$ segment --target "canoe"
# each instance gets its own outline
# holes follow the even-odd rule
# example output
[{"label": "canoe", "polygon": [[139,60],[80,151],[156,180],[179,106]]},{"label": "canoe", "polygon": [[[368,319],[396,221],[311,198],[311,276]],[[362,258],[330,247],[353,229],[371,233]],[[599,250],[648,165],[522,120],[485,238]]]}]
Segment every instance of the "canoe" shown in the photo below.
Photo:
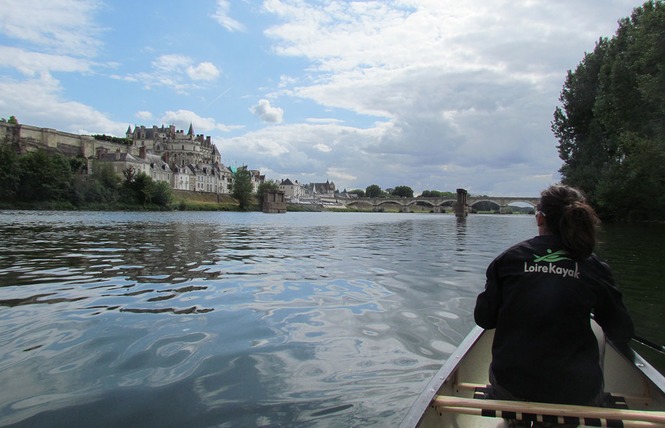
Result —
[{"label": "canoe", "polygon": [[414,403],[400,425],[404,428],[457,427],[492,428],[505,427],[504,418],[530,421],[563,422],[588,426],[631,427],[665,427],[665,377],[636,353],[632,361],[609,344],[603,347],[604,339],[598,343],[604,355],[604,366],[605,391],[614,407],[594,407],[515,401],[492,400],[482,397],[488,382],[488,370],[491,359],[491,347],[495,330],[485,330],[476,326],[445,363]]}]

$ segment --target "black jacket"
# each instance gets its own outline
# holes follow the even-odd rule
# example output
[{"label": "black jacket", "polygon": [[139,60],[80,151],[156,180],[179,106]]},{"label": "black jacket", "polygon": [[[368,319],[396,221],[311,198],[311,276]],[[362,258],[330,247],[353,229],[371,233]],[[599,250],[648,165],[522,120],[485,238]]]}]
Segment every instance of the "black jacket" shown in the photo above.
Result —
[{"label": "black jacket", "polygon": [[633,324],[616,287],[609,267],[594,255],[580,262],[569,259],[558,238],[553,235],[542,235],[517,244],[498,256],[488,267],[485,291],[478,296],[474,313],[476,323],[486,329],[496,328],[492,352],[492,370],[498,384],[519,398],[531,401],[577,404],[587,404],[597,396],[603,385],[597,341],[590,327],[591,313],[610,339],[620,344],[626,344],[633,335]]}]

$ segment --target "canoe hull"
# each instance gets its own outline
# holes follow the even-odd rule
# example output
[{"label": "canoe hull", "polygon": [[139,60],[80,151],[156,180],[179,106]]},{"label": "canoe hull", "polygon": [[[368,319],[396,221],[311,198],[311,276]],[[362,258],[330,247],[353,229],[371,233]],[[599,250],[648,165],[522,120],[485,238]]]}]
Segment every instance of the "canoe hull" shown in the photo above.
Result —
[{"label": "canoe hull", "polygon": [[[437,427],[504,427],[503,419],[479,416],[465,411],[458,411],[430,405],[435,396],[443,396],[442,402],[454,402],[458,397],[463,404],[474,403],[468,400],[473,398],[476,388],[488,384],[488,370],[491,357],[491,348],[494,331],[475,327],[446,362],[414,403],[401,425],[403,427],[420,427],[424,428]],[[647,362],[636,354],[633,363],[611,346],[606,346],[604,360],[605,390],[617,396],[624,397],[630,412],[639,411],[648,413],[654,411],[660,412],[665,411],[665,378]],[[643,421],[633,424],[625,422],[624,426],[661,426],[659,425],[642,425]],[[495,400],[476,400],[475,402],[490,402]],[[524,407],[529,407],[531,403],[523,403]],[[573,406],[558,406],[564,408]],[[598,408],[585,408],[590,410]],[[572,409],[562,409],[568,411]]]}]

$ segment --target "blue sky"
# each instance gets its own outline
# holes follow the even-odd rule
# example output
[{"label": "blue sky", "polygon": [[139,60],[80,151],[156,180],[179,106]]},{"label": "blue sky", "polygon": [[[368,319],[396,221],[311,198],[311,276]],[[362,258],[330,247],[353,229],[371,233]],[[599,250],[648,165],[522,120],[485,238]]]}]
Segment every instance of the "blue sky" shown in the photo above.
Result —
[{"label": "blue sky", "polygon": [[128,126],[174,125],[186,131],[192,122],[196,133],[211,136],[227,166],[247,165],[278,181],[286,178],[303,183],[333,181],[339,189],[363,189],[374,183],[385,189],[405,185],[416,191],[467,189],[470,193],[503,196],[537,196],[542,188],[559,181],[560,162],[550,125],[567,70],[574,69],[599,38],[613,36],[619,19],[628,16],[641,2],[622,0],[524,0],[465,2],[451,0],[352,1],[252,0],[141,1],[109,0],[0,0],[0,117],[16,116],[20,123],[78,133],[123,136]]}]

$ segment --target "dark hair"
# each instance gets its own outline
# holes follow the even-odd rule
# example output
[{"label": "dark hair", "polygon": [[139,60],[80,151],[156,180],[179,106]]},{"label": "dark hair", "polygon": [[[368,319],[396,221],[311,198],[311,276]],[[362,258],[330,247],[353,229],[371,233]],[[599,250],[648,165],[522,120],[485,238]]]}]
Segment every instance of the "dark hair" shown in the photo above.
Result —
[{"label": "dark hair", "polygon": [[596,228],[600,221],[592,207],[587,203],[583,193],[579,190],[565,185],[554,185],[541,192],[541,197],[538,210],[544,214],[544,218],[549,232],[558,236],[561,240],[564,247],[573,259],[580,260],[587,258],[592,254],[596,243]]}]

